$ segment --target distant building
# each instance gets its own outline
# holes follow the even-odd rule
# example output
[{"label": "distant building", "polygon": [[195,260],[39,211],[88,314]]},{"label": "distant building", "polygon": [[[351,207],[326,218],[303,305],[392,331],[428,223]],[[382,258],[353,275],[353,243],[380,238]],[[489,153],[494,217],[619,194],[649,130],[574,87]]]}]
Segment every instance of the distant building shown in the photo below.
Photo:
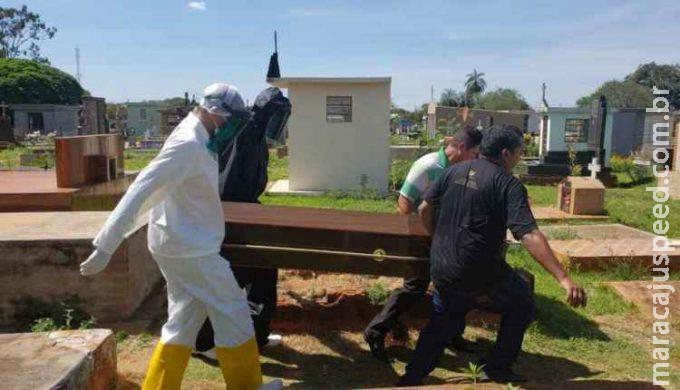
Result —
[{"label": "distant building", "polygon": [[483,128],[489,127],[495,125],[511,125],[516,127],[525,132],[538,132],[538,125],[540,120],[537,113],[532,110],[489,110],[464,107],[456,107],[440,106],[435,103],[429,103],[427,114],[427,128],[429,136],[433,136],[437,131],[442,132],[451,132],[460,127],[467,125]]},{"label": "distant building", "polygon": [[62,136],[77,135],[79,123],[79,116],[80,106],[74,105],[36,104],[10,104],[9,107],[11,122],[14,129],[14,136],[19,139],[23,138],[26,134],[37,131],[42,134],[46,134],[54,132],[58,136]]},{"label": "distant building", "polygon": [[[589,145],[589,134],[593,131],[599,131],[599,129],[591,129],[591,122],[592,114],[590,108],[570,107],[552,107],[543,109],[540,128],[539,156],[543,156],[549,153],[565,153],[571,149],[577,152],[595,152],[596,147]],[[613,154],[628,155],[640,150],[643,144],[643,137],[645,130],[645,124],[647,115],[644,108],[640,109],[630,108],[608,108],[607,113],[604,139],[605,159],[607,166],[609,160]]]},{"label": "distant building", "polygon": [[165,107],[159,104],[140,102],[136,102],[134,103],[126,103],[127,113],[127,129],[133,134],[137,136],[142,136],[146,134],[153,136],[159,135],[161,130],[162,124],[161,111],[168,107]]}]

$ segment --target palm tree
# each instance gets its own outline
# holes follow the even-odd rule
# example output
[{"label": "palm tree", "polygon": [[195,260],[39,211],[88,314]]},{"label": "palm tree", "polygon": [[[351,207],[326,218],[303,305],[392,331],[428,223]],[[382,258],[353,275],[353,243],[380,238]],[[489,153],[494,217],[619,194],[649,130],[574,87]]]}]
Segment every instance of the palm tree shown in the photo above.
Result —
[{"label": "palm tree", "polygon": [[483,72],[478,72],[473,68],[473,72],[467,75],[466,74],[467,79],[465,83],[465,104],[467,105],[469,98],[477,94],[481,94],[485,90],[486,86],[486,82],[483,78],[484,74]]},{"label": "palm tree", "polygon": [[445,89],[441,95],[439,101],[439,105],[444,106],[455,107],[459,107],[461,104],[460,94],[456,91],[452,89]]}]

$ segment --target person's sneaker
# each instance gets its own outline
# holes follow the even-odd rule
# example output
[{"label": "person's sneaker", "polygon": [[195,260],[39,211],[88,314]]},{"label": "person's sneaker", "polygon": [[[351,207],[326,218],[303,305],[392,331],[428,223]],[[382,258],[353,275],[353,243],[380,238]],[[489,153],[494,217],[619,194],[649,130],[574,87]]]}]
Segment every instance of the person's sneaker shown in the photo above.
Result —
[{"label": "person's sneaker", "polygon": [[270,334],[268,337],[267,343],[262,346],[266,348],[269,347],[273,347],[281,345],[283,343],[283,339],[282,335],[276,334]]},{"label": "person's sneaker", "polygon": [[368,345],[372,355],[377,359],[388,364],[392,362],[391,358],[388,355],[384,345],[384,338],[365,335],[364,334],[364,338]]},{"label": "person's sneaker", "polygon": [[281,379],[275,379],[273,380],[260,386],[258,390],[279,390],[283,388],[283,383]]},{"label": "person's sneaker", "polygon": [[207,364],[218,368],[219,364],[216,354],[215,350],[214,348],[206,351],[193,351],[192,356],[201,360]]},{"label": "person's sneaker", "polygon": [[523,376],[514,372],[509,368],[489,368],[485,366],[481,368],[482,373],[481,381],[491,381],[499,383],[522,383],[528,380]]},{"label": "person's sneaker", "polygon": [[467,340],[461,336],[457,336],[451,340],[451,342],[446,346],[451,350],[453,350],[468,353],[473,353],[476,351],[475,347],[475,343],[471,342],[472,341]]}]

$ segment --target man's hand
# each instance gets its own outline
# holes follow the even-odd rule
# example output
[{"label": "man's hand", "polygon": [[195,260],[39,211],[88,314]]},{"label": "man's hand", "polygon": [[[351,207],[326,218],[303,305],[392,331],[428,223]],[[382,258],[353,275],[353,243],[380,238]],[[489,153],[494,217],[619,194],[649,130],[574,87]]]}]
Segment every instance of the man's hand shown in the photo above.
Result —
[{"label": "man's hand", "polygon": [[94,249],[96,250],[91,254],[87,260],[80,264],[80,269],[81,275],[86,276],[93,275],[98,273],[104,270],[108,264],[112,256],[105,252],[98,249]]},{"label": "man's hand", "polygon": [[547,271],[551,273],[565,290],[567,295],[567,300],[570,305],[574,307],[585,307],[587,302],[586,294],[584,290],[570,279],[563,267],[554,255],[550,247],[546,238],[538,228],[526,234],[521,237],[522,243],[530,253]]},{"label": "man's hand", "polygon": [[565,289],[567,302],[573,307],[585,307],[587,303],[587,297],[584,289],[571,280],[567,275],[560,282],[561,286]]}]

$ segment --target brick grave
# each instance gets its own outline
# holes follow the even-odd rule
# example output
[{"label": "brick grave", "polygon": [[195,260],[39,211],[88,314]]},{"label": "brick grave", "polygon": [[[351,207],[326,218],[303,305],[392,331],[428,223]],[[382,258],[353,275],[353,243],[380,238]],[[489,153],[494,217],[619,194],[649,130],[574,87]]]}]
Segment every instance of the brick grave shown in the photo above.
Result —
[{"label": "brick grave", "polygon": [[[578,268],[584,270],[601,270],[609,266],[624,263],[634,263],[646,268],[653,268],[652,257],[664,252],[652,252],[652,234],[638,229],[619,224],[592,224],[588,225],[562,225],[544,226],[540,228],[549,238],[550,244],[558,259],[569,268]],[[680,252],[668,252],[672,269],[678,269],[679,265],[677,261],[680,257]],[[508,232],[508,240],[512,243],[517,243],[512,236]]]},{"label": "brick grave", "polygon": [[133,313],[152,289],[161,279],[161,275],[147,248],[146,226],[142,225],[129,235],[114,254],[109,266],[102,273],[88,277],[80,276],[79,264],[89,256],[93,249],[92,240],[108,216],[109,212],[30,212],[26,213],[1,213],[3,222],[0,226],[0,326],[24,330],[30,321],[30,313],[39,302],[53,305],[70,298],[75,294],[82,303],[80,308],[100,322],[125,318]]},{"label": "brick grave", "polygon": [[[653,304],[653,295],[655,292],[662,293],[671,293],[670,301],[668,306],[670,313],[670,318],[677,318],[680,314],[680,301],[674,298],[672,291],[666,290],[652,290],[647,288],[647,285],[670,285],[674,287],[676,291],[680,291],[680,281],[654,282],[650,279],[649,281],[623,281],[607,282],[624,300],[635,304],[645,316],[641,317],[653,321],[652,306],[662,306]],[[660,308],[658,312],[663,313],[664,309]]]}]

